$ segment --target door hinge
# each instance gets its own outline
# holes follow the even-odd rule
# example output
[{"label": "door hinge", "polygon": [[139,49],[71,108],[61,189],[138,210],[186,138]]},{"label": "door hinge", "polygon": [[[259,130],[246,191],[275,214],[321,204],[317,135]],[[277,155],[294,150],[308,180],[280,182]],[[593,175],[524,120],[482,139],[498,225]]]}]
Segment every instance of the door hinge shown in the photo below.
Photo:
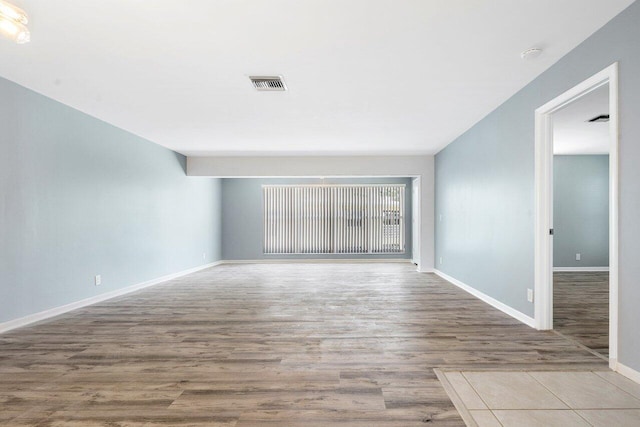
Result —
[{"label": "door hinge", "polygon": [[554,234],[554,229],[552,228],[550,229],[549,230],[549,234],[553,236]]}]

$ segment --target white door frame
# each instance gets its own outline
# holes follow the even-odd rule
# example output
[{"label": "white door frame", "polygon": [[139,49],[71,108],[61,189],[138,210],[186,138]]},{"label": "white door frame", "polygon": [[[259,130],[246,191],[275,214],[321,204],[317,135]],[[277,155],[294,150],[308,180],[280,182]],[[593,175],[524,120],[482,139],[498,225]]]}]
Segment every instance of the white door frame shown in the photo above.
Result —
[{"label": "white door frame", "polygon": [[619,190],[618,157],[619,124],[618,105],[618,64],[617,62],[542,106],[535,110],[535,296],[535,314],[536,328],[542,330],[553,329],[553,241],[549,230],[553,228],[553,169],[553,129],[552,114],[591,92],[609,83],[610,144],[609,217],[609,284],[609,348],[610,366],[615,370],[617,362],[618,340],[618,212]]},{"label": "white door frame", "polygon": [[420,205],[421,204],[420,191],[421,180],[419,176],[412,179],[412,260],[417,266],[418,271],[420,271],[420,252],[421,248],[420,241],[421,237],[420,232],[421,212]]}]

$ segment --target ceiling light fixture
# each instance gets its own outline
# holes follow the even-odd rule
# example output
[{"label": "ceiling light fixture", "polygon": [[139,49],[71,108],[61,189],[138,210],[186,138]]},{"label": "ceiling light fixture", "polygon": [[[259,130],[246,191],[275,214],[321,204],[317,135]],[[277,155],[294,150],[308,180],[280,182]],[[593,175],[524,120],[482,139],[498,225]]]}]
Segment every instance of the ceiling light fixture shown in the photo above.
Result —
[{"label": "ceiling light fixture", "polygon": [[524,60],[529,60],[534,59],[538,57],[543,53],[542,49],[538,48],[531,48],[526,50],[521,53],[521,58]]},{"label": "ceiling light fixture", "polygon": [[0,34],[19,44],[29,43],[30,39],[30,34],[26,25],[28,24],[28,16],[23,10],[3,0],[0,0]]}]

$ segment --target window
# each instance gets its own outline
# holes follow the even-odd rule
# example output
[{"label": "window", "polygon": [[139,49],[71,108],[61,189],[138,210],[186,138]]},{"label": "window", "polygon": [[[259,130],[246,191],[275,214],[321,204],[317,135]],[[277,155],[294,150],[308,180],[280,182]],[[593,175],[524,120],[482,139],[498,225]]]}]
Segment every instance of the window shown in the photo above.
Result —
[{"label": "window", "polygon": [[314,254],[333,253],[378,254],[405,253],[405,226],[404,219],[405,185],[388,185],[263,185],[264,245],[264,254]]}]

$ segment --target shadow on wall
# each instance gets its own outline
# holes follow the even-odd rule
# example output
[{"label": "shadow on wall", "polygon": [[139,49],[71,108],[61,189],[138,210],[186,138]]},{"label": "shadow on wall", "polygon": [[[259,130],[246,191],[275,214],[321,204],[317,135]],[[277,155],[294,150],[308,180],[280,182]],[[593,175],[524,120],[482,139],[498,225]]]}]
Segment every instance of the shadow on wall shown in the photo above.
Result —
[{"label": "shadow on wall", "polygon": [[185,176],[187,175],[187,160],[186,156],[183,155],[176,152],[172,152],[173,155],[179,165],[183,171]]}]

